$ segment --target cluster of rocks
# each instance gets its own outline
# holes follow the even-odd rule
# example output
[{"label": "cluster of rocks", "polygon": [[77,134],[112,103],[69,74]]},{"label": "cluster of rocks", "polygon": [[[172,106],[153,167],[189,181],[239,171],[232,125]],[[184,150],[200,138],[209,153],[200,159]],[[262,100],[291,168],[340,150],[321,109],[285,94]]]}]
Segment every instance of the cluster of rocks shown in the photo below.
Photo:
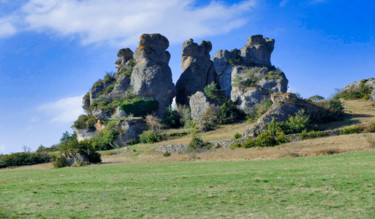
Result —
[{"label": "cluster of rocks", "polygon": [[[153,98],[159,102],[158,108],[154,115],[160,118],[165,116],[166,108],[170,106],[174,97],[176,97],[176,104],[191,107],[191,116],[198,126],[204,127],[206,121],[205,116],[211,113],[217,115],[220,109],[220,105],[214,101],[210,100],[203,92],[205,87],[214,82],[217,87],[225,90],[226,97],[234,102],[242,111],[247,112],[256,104],[266,99],[270,99],[271,95],[286,92],[288,82],[284,73],[272,66],[270,59],[274,46],[275,40],[266,38],[261,35],[257,35],[250,37],[243,48],[230,51],[220,49],[211,60],[209,52],[213,49],[210,41],[202,41],[199,45],[191,39],[183,43],[182,52],[182,73],[175,86],[172,81],[172,73],[168,64],[171,56],[167,50],[169,46],[169,42],[167,38],[159,34],[144,34],[140,37],[139,46],[135,52],[128,48],[122,49],[117,53],[118,59],[115,63],[118,70],[114,75],[106,75],[104,79],[95,83],[83,100],[83,107],[87,113],[95,117],[100,125],[100,120],[111,120],[116,119],[116,124],[121,133],[113,144],[117,147],[125,146],[147,128],[143,119],[126,118],[132,116],[126,114],[119,106],[122,100],[133,97]],[[85,140],[97,135],[103,127],[85,130],[73,129],[80,140]],[[107,104],[111,107],[101,107]]]}]

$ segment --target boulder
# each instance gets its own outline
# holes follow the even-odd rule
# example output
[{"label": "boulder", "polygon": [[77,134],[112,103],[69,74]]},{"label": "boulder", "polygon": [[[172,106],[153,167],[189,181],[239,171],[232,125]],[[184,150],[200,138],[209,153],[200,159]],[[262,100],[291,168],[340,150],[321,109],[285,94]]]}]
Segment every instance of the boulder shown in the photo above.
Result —
[{"label": "boulder", "polygon": [[147,125],[144,119],[140,118],[132,118],[120,117],[122,118],[117,118],[115,124],[112,128],[120,132],[119,136],[116,139],[113,143],[116,147],[122,147],[126,146],[132,141],[136,140],[141,133],[147,129]]},{"label": "boulder", "polygon": [[172,81],[172,73],[168,64],[170,59],[170,54],[166,50],[169,46],[169,41],[163,36],[159,34],[143,34],[140,39],[139,46],[133,55],[137,64],[135,66],[131,76],[131,85],[133,88],[133,94],[140,97],[153,98],[159,102],[159,107],[156,114],[159,118],[165,116],[166,108],[170,106],[175,95],[175,87]]},{"label": "boulder", "polygon": [[213,127],[216,123],[217,117],[220,111],[220,106],[216,103],[208,98],[203,92],[198,91],[193,95],[190,98],[191,115],[192,119],[196,124],[197,129],[198,128],[202,131],[206,131]]},{"label": "boulder", "polygon": [[318,106],[307,100],[302,99],[298,97],[292,93],[288,93],[284,94],[280,94],[272,95],[272,99],[273,103],[269,110],[263,115],[258,119],[257,123],[244,132],[243,137],[255,137],[265,130],[266,127],[269,122],[271,122],[274,118],[275,122],[280,122],[288,120],[290,116],[294,116],[299,111],[303,110],[305,114],[309,116],[311,121],[316,122],[324,122],[325,118],[323,117],[331,113],[327,110]]},{"label": "boulder", "polygon": [[66,162],[68,166],[79,166],[87,164],[89,164],[89,159],[88,157],[77,152],[71,152],[67,155],[64,154],[62,155]]},{"label": "boulder", "polygon": [[356,82],[349,84],[345,86],[344,91],[357,90],[359,90],[361,86],[366,86],[370,88],[372,90],[370,95],[369,98],[371,100],[375,100],[375,78],[368,78],[370,79],[365,79],[358,82]]},{"label": "boulder", "polygon": [[203,91],[204,87],[213,82],[219,85],[220,83],[214,67],[213,63],[210,59],[210,51],[212,50],[212,46],[211,42],[207,41],[202,41],[199,45],[193,41],[193,39],[184,42],[182,50],[182,73],[176,84],[177,95],[176,98],[176,103],[180,105],[189,105],[189,97],[194,94],[198,91]]},{"label": "boulder", "polygon": [[87,140],[98,135],[98,133],[96,129],[97,128],[82,129],[78,129],[74,127],[72,127],[73,130],[77,136],[77,140],[80,141]]}]

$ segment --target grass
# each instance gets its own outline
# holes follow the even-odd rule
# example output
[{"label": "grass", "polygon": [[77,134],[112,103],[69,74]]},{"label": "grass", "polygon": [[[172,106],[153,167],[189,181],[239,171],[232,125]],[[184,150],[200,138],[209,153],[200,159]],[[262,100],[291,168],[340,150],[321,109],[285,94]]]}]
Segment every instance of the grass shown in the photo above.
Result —
[{"label": "grass", "polygon": [[124,164],[90,166],[78,168],[9,170],[0,171],[0,217],[31,218],[136,218],[142,217],[149,218],[287,218],[295,217],[310,218],[373,218],[375,214],[375,152],[365,152],[319,157],[284,159],[265,161],[177,162]]}]

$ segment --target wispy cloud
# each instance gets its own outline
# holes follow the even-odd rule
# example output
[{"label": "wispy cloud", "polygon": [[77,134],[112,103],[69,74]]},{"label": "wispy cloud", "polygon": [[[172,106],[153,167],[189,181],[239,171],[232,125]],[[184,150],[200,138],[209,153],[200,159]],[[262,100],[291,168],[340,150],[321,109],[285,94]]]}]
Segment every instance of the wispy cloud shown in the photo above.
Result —
[{"label": "wispy cloud", "polygon": [[4,18],[0,18],[0,38],[5,37],[7,37],[13,35],[17,32],[17,29],[13,22],[13,18],[11,17],[2,17]]},{"label": "wispy cloud", "polygon": [[42,105],[37,108],[40,111],[45,113],[50,119],[49,121],[53,123],[70,123],[76,120],[80,114],[83,114],[82,104],[82,100],[83,94],[82,96],[70,97],[60,99],[53,102],[47,103]]},{"label": "wispy cloud", "polygon": [[[228,4],[218,1],[212,1],[207,5],[199,7],[194,6],[196,0],[165,0],[156,2],[155,0],[108,0],[104,1],[100,0],[30,0],[16,12],[18,18],[22,23],[22,29],[32,31],[49,31],[63,36],[76,37],[84,44],[101,43],[108,43],[116,45],[133,45],[137,43],[139,36],[143,33],[161,33],[167,36],[172,43],[177,43],[193,37],[205,37],[225,33],[242,26],[247,22],[246,14],[254,8],[256,4],[256,0],[245,0],[236,4]],[[15,33],[16,29],[12,29],[8,21],[7,32],[9,34]]]}]

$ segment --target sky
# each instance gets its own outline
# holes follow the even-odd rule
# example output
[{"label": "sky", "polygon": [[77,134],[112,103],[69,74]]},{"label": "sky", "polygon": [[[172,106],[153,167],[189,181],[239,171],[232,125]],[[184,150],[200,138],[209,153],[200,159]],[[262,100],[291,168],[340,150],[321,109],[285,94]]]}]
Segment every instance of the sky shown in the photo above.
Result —
[{"label": "sky", "polygon": [[116,71],[114,63],[117,59],[117,51],[122,48],[136,49],[140,35],[144,33],[161,33],[169,39],[171,56],[170,65],[175,83],[181,73],[181,57],[183,41],[193,38],[195,42],[210,40],[213,45],[211,56],[218,50],[240,48],[244,46],[249,36],[259,34],[276,40],[274,51],[271,58],[272,64],[281,69],[286,75],[289,81],[289,91],[296,92],[305,98],[318,94],[328,98],[338,89],[342,89],[348,83],[375,76],[375,2],[371,0],[352,1],[346,0],[224,0],[218,1],[202,0],[10,0],[0,0],[0,153],[20,152],[25,148],[35,149],[40,145],[49,146],[58,143],[64,131],[72,132],[71,127],[75,119],[82,113],[81,102],[82,97],[90,88],[94,82],[103,77],[106,72]]}]

